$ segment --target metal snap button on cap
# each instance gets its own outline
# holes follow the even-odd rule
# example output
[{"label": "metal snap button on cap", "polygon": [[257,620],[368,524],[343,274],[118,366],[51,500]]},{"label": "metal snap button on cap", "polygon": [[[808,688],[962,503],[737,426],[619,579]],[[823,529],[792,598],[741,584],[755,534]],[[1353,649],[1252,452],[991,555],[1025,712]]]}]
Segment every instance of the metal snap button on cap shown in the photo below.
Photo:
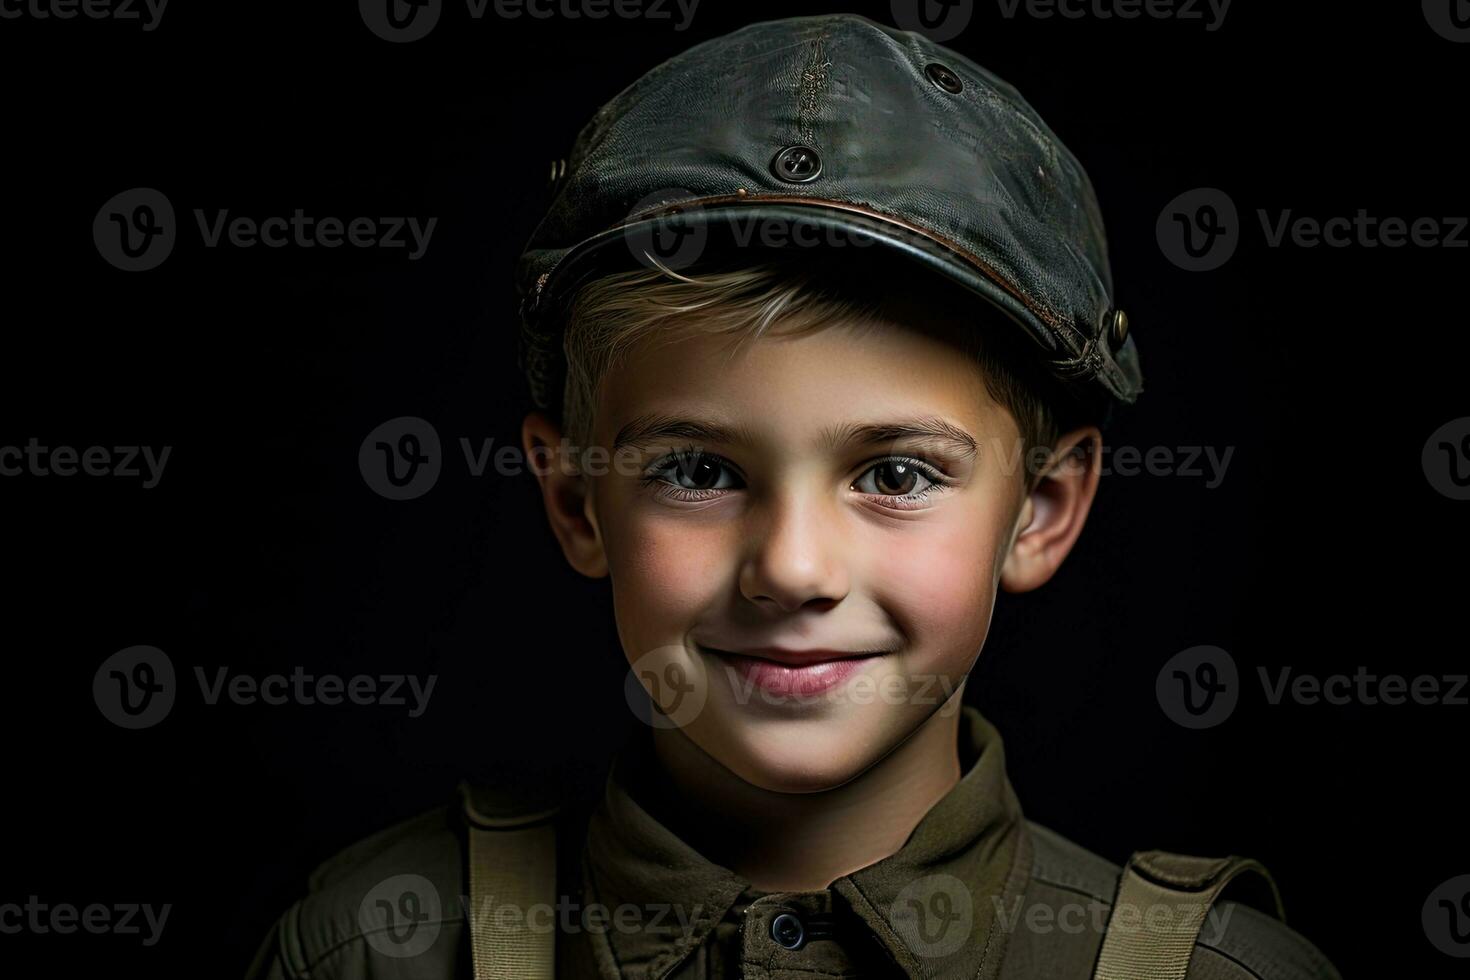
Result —
[{"label": "metal snap button on cap", "polygon": [[960,78],[948,67],[940,63],[935,62],[926,65],[924,71],[931,82],[943,90],[952,94],[957,94],[963,90],[963,84]]},{"label": "metal snap button on cap", "polygon": [[1115,309],[1112,313],[1108,331],[1110,344],[1114,350],[1119,349],[1126,339],[1129,327],[1129,322],[1126,313],[1120,309]]},{"label": "metal snap button on cap", "polygon": [[812,180],[820,174],[822,167],[822,161],[817,151],[811,147],[803,145],[793,145],[779,150],[772,162],[771,169],[775,176],[787,182],[804,182]]},{"label": "metal snap button on cap", "polygon": [[801,947],[805,939],[805,930],[800,918],[790,913],[781,913],[772,920],[771,927],[771,935],[775,942],[787,949],[794,950]]}]

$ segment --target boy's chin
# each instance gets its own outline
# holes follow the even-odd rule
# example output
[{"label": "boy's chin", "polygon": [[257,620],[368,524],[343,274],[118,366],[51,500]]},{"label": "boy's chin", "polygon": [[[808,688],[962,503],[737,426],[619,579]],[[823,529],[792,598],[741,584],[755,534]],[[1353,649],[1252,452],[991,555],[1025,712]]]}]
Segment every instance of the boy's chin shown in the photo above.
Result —
[{"label": "boy's chin", "polygon": [[765,791],[785,793],[815,793],[836,789],[861,775],[886,755],[905,733],[884,731],[884,726],[853,724],[850,718],[847,724],[804,725],[799,732],[782,725],[735,723],[706,739],[698,739],[703,750],[742,780]]}]

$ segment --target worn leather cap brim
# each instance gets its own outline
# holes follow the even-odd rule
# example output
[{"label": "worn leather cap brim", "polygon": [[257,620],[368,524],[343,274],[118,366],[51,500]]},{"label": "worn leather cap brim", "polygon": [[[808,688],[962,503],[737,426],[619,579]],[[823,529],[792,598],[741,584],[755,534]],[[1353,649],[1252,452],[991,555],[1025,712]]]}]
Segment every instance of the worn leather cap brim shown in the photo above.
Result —
[{"label": "worn leather cap brim", "polygon": [[959,283],[1007,316],[1048,353],[1058,353],[1055,338],[1021,300],[980,267],[924,231],[841,202],[783,201],[736,198],[724,201],[681,205],[678,210],[640,218],[592,237],[570,251],[553,268],[532,311],[567,297],[590,278],[637,265],[654,268],[660,265],[677,272],[717,251],[724,254],[749,248],[754,263],[762,249],[821,249],[829,259],[831,250],[885,250]]},{"label": "worn leather cap brim", "polygon": [[[1052,373],[1065,378],[1068,371],[1096,361],[1087,350],[1061,350],[1056,331],[977,256],[960,250],[929,231],[848,203],[816,199],[730,196],[692,201],[641,216],[591,237],[559,257],[522,314],[533,331],[549,310],[567,301],[580,285],[598,276],[639,266],[680,271],[711,255],[750,250],[753,263],[762,249],[819,250],[828,259],[845,248],[868,255],[876,248],[895,258],[895,280],[906,274],[905,261],[962,286],[989,310],[999,312],[1035,343]],[[1131,337],[1113,354],[1108,366],[1125,371],[1132,353]],[[1100,418],[1112,418],[1111,405],[1088,397],[1086,391],[1073,391],[1080,401],[1093,406]],[[1116,384],[1126,388],[1128,380],[1119,376]]]}]

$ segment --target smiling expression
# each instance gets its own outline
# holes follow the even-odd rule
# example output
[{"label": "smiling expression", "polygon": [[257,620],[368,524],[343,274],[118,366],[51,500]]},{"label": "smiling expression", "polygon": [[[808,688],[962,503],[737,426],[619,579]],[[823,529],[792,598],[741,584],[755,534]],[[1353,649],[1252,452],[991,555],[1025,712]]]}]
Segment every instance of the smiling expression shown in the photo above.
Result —
[{"label": "smiling expression", "polygon": [[702,750],[751,783],[771,789],[808,792],[842,784],[878,761],[957,694],[984,644],[1002,571],[1026,496],[1015,459],[1020,433],[1009,413],[989,396],[977,365],[936,334],[840,325],[796,336],[760,336],[731,355],[728,340],[707,333],[639,345],[609,373],[601,392],[593,443],[610,448],[621,465],[590,479],[587,508],[610,575],[619,635],[629,661],[666,709],[681,687],[700,707],[669,714]]}]

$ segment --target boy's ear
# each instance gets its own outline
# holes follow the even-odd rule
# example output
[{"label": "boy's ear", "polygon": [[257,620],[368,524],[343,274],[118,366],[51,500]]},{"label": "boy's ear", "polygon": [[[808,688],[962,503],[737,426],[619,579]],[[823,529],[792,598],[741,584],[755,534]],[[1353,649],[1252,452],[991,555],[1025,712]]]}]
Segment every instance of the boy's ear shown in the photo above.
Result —
[{"label": "boy's ear", "polygon": [[529,468],[537,476],[551,527],[568,561],[576,571],[591,578],[602,578],[609,572],[601,534],[593,511],[589,480],[578,471],[559,426],[542,412],[533,411],[524,418],[522,429],[522,445]]},{"label": "boy's ear", "polygon": [[1101,431],[1095,426],[1086,426],[1069,432],[1060,438],[1045,470],[1023,501],[1011,547],[1002,565],[1000,584],[1005,591],[1017,593],[1035,589],[1050,579],[1070,551],[1084,524],[1096,492],[1101,466]]}]

